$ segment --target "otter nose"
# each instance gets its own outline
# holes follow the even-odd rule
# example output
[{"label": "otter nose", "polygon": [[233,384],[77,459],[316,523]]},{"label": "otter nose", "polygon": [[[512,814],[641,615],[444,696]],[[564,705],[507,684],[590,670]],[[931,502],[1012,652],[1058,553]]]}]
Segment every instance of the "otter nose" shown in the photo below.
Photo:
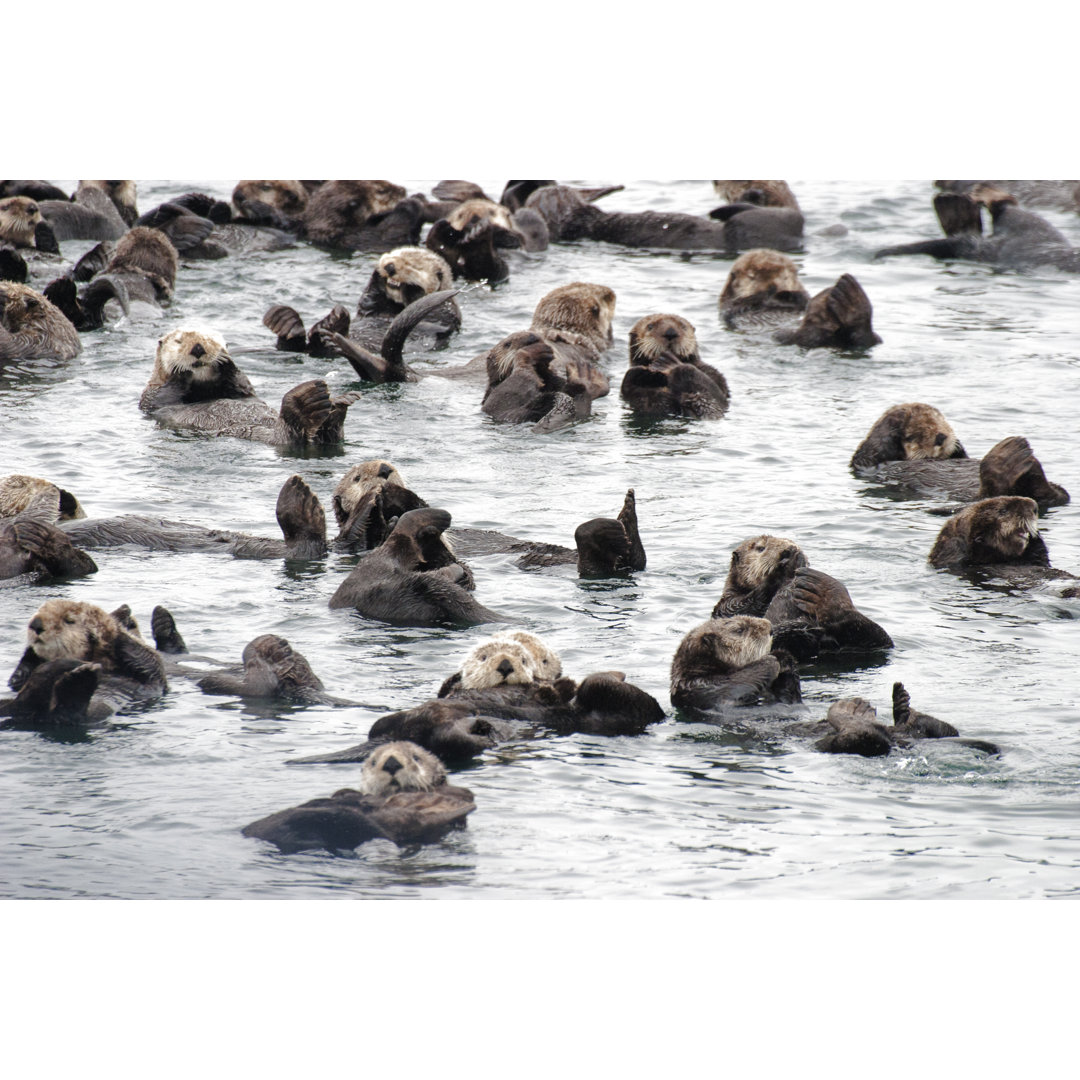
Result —
[{"label": "otter nose", "polygon": [[190,349],[190,354],[197,359],[202,358],[206,352],[205,348],[201,344],[197,343]]},{"label": "otter nose", "polygon": [[29,623],[29,629],[37,633],[43,632],[44,627],[44,622],[39,616],[35,616]]},{"label": "otter nose", "polygon": [[387,772],[393,777],[403,766],[396,757],[390,756],[383,764],[382,769]]},{"label": "otter nose", "polygon": [[378,469],[378,476],[381,478],[388,478],[391,474],[393,470],[391,465],[385,464]]},{"label": "otter nose", "polygon": [[513,672],[513,665],[508,659],[503,659],[499,664],[496,669],[503,677],[506,677]]},{"label": "otter nose", "polygon": [[675,327],[670,327],[665,330],[663,336],[670,341],[675,340],[678,336],[678,331]]},{"label": "otter nose", "polygon": [[396,272],[396,267],[394,263],[391,262],[386,264],[385,269],[387,277],[393,277]]}]

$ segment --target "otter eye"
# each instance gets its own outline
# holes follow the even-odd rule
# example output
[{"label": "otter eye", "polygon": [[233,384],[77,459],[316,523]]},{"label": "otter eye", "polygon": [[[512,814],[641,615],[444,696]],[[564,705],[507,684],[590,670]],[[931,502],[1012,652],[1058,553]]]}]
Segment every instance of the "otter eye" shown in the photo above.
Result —
[{"label": "otter eye", "polygon": [[73,624],[76,622],[76,618],[73,613],[69,613],[64,616],[64,622],[69,624]]},{"label": "otter eye", "polygon": [[598,316],[600,312],[600,309],[598,305],[594,305],[591,309],[592,316]]},{"label": "otter eye", "polygon": [[656,324],[654,322],[652,323],[647,324],[646,331],[650,331],[654,329]]},{"label": "otter eye", "polygon": [[943,445],[947,437],[945,433],[939,433],[935,438],[935,446],[939,446]]}]

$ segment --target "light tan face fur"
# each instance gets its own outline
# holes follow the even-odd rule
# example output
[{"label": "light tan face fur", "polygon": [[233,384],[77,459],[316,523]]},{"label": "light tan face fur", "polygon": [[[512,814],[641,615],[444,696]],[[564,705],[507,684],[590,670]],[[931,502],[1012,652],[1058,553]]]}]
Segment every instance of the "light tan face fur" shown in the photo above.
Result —
[{"label": "light tan face fur", "polygon": [[495,637],[473,648],[461,666],[461,688],[466,689],[485,689],[505,685],[525,685],[533,682],[539,676],[532,652],[524,643],[507,638]]},{"label": "light tan face fur", "polygon": [[699,355],[694,326],[687,320],[674,314],[654,314],[639,319],[629,333],[631,361],[639,363],[651,361],[668,351],[683,360],[698,359]]},{"label": "light tan face fur", "polygon": [[[900,438],[906,460],[943,459],[951,456],[957,445],[956,434],[940,411],[934,407],[920,403],[907,403],[888,411],[901,423]],[[940,434],[946,436],[942,442],[939,438]]]},{"label": "light tan face fur", "polygon": [[[173,375],[190,371],[195,382],[212,381],[216,378],[216,362],[230,360],[224,339],[212,330],[178,329],[170,332],[159,340],[155,361],[154,378],[164,381]],[[202,349],[202,355],[196,355]]]},{"label": "light tan face fur", "polygon": [[51,303],[43,296],[28,286],[11,282],[0,282],[0,324],[13,333],[43,325],[48,319]]},{"label": "light tan face fur", "polygon": [[383,745],[375,750],[364,762],[358,788],[363,795],[388,796],[401,791],[430,791],[446,782],[446,770],[439,759],[424,749],[410,742],[402,741]]},{"label": "light tan face fur", "polygon": [[121,631],[115,619],[102,609],[90,604],[58,599],[44,603],[31,619],[27,631],[27,645],[43,660],[67,658],[94,661],[103,660],[102,646],[113,643]]},{"label": "light tan face fur", "polygon": [[[352,467],[346,472],[334,490],[332,501],[339,525],[343,524],[351,514],[363,496],[387,483],[392,483],[403,487],[407,486],[402,476],[390,462],[380,459],[373,459]],[[380,475],[380,470],[389,470],[386,476]]]},{"label": "light tan face fur", "polygon": [[405,305],[409,302],[402,291],[404,286],[413,285],[422,288],[425,295],[452,287],[452,271],[445,259],[428,249],[419,247],[402,247],[381,255],[376,268],[377,273],[383,279],[385,294],[394,302]]},{"label": "light tan face fur", "polygon": [[484,199],[470,199],[458,205],[447,217],[448,223],[456,230],[463,233],[465,242],[475,239],[487,229],[494,227],[499,227],[508,231],[515,231],[513,223],[508,210],[500,204]]},{"label": "light tan face fur", "polygon": [[718,664],[735,668],[740,668],[765,658],[769,654],[772,644],[771,623],[765,619],[748,616],[738,616],[724,619],[712,619],[691,631],[691,635],[695,640],[698,657],[711,654]]},{"label": "light tan face fur", "polygon": [[283,214],[296,215],[303,211],[308,201],[308,193],[301,183],[295,180],[242,180],[236,185],[232,196],[234,206],[242,212],[244,202],[251,200],[260,202],[270,206]]},{"label": "light tan face fur", "polygon": [[0,241],[5,241],[21,245],[30,246],[34,244],[36,227],[43,220],[36,201],[24,196],[15,196],[0,200]]},{"label": "light tan face fur", "polygon": [[1018,204],[1016,197],[1005,191],[990,184],[981,183],[974,186],[970,192],[970,197],[988,207],[998,203],[1008,203],[1014,205]]},{"label": "light tan face fur", "polygon": [[720,296],[720,304],[768,291],[806,293],[798,277],[798,269],[793,260],[778,252],[768,249],[752,249],[739,257],[733,264]]},{"label": "light tan face fur", "polygon": [[714,189],[720,197],[725,198],[730,202],[738,202],[751,190],[762,193],[764,200],[760,205],[774,207],[796,208],[797,204],[793,194],[785,181],[779,180],[713,180]]},{"label": "light tan face fur", "polygon": [[1019,496],[1002,496],[979,501],[967,507],[953,519],[954,528],[967,536],[969,543],[981,542],[1009,557],[1016,557],[1023,553],[1030,539],[1038,535],[1038,506],[1034,500]]},{"label": "light tan face fur", "polygon": [[607,287],[587,283],[575,282],[551,291],[539,301],[534,313],[531,329],[541,332],[548,329],[569,331],[583,334],[607,349],[613,344],[612,325],[616,300],[615,293]]},{"label": "light tan face fur", "polygon": [[[728,587],[736,586],[742,590],[753,589],[763,584],[775,570],[784,552],[794,548],[797,554],[794,561],[798,563],[801,552],[795,543],[787,539],[764,534],[742,542],[734,549],[727,583]],[[804,555],[801,564],[805,565]]]},{"label": "light tan face fur", "polygon": [[560,677],[562,673],[561,660],[558,654],[548,646],[538,637],[528,632],[519,630],[496,636],[510,639],[523,645],[530,654],[539,679],[554,680]]}]

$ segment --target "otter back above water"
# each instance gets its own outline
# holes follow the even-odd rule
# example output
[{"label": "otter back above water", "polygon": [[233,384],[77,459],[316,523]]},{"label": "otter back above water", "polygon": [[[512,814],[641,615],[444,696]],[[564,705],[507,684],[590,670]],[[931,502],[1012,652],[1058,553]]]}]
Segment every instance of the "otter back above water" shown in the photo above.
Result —
[{"label": "otter back above water", "polygon": [[[540,297],[568,282],[595,282],[615,290],[614,345],[601,364],[616,388],[627,368],[627,334],[641,316],[668,311],[693,323],[702,359],[726,376],[731,404],[722,419],[636,420],[615,392],[593,401],[592,416],[548,435],[494,422],[481,412],[482,381],[435,379],[396,385],[360,384],[348,362],[279,352],[261,317],[272,304],[290,304],[311,324],[338,303],[353,311],[379,255],[336,255],[303,243],[286,250],[180,263],[172,304],[159,312],[135,302],[128,320],[83,335],[75,360],[18,361],[0,368],[0,472],[45,477],[76,495],[90,519],[137,513],[263,536],[278,536],[274,505],[286,478],[299,472],[329,512],[333,490],[348,467],[376,457],[394,463],[428,505],[450,511],[454,525],[571,547],[578,524],[613,513],[632,486],[648,569],[618,578],[579,578],[573,565],[521,571],[512,553],[469,557],[479,600],[557,649],[568,677],[618,669],[667,708],[669,718],[638,736],[546,735],[504,744],[448,778],[476,795],[467,827],[412,854],[375,839],[346,859],[319,852],[285,856],[239,832],[247,822],[359,782],[359,765],[283,765],[361,743],[377,717],[423,703],[494,628],[397,628],[327,604],[358,556],[338,552],[308,563],[135,550],[93,552],[98,573],[63,584],[6,586],[0,594],[0,668],[6,678],[23,654],[27,621],[51,597],[131,609],[146,636],[155,604],[170,608],[192,652],[232,662],[255,636],[277,633],[308,660],[328,693],[368,707],[297,706],[203,695],[193,679],[170,678],[170,690],[74,743],[5,730],[0,758],[0,895],[7,897],[558,897],[793,896],[921,898],[1058,895],[1077,891],[1075,778],[1080,752],[1075,713],[1080,604],[1044,590],[1008,590],[931,568],[926,559],[943,522],[941,500],[912,498],[849,472],[853,451],[890,405],[923,401],[941,410],[973,458],[1011,434],[1026,437],[1052,480],[1080,490],[1077,425],[1080,277],[1047,267],[1023,272],[920,256],[874,262],[874,251],[936,232],[932,182],[788,181],[805,218],[804,252],[790,255],[810,296],[852,273],[871,300],[879,346],[860,354],[777,345],[769,334],[726,330],[716,305],[733,258],[653,252],[584,240],[533,253],[508,249],[509,281],[458,295],[463,327],[442,352],[406,346],[406,360],[420,374],[464,363],[530,323]],[[707,619],[723,589],[733,547],[760,533],[789,538],[895,641],[890,653],[800,667],[807,719],[821,720],[834,700],[860,697],[888,716],[893,682],[903,681],[916,707],[1002,749],[999,759],[931,741],[874,760],[816,753],[810,741],[693,723],[675,714],[668,697],[671,658],[684,634]],[[361,390],[345,421],[344,447],[301,451],[162,428],[137,408],[162,335],[193,324],[216,329],[260,398],[276,406],[289,388],[322,377],[333,394]],[[601,202],[605,212],[708,213],[719,202],[709,182],[629,182]],[[1039,519],[1052,566],[1080,574],[1080,510],[1069,504]],[[139,211],[194,189],[228,200],[234,181],[138,182]],[[1080,219],[1057,209],[1036,209],[1080,248]],[[78,258],[93,241],[62,241],[64,258]],[[407,191],[431,191],[433,181],[399,181]],[[475,178],[489,194],[504,182]]]}]

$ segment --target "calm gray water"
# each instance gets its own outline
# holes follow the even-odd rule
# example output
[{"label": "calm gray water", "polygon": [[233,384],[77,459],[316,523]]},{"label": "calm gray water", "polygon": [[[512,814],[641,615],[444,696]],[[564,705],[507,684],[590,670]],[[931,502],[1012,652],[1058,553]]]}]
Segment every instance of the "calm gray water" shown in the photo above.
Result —
[{"label": "calm gray water", "polygon": [[[127,601],[147,633],[152,606],[168,605],[192,649],[233,661],[257,633],[278,632],[305,654],[330,691],[371,707],[258,710],[174,679],[168,696],[74,746],[19,732],[0,732],[0,896],[25,898],[674,897],[1023,897],[1068,895],[1080,888],[1078,600],[981,588],[929,567],[925,558],[942,523],[929,501],[899,501],[848,473],[847,460],[874,420],[892,403],[923,400],[942,409],[973,456],[1010,434],[1027,435],[1051,478],[1080,496],[1077,426],[1080,279],[1053,271],[1020,274],[918,258],[870,261],[879,246],[938,234],[930,182],[791,182],[807,217],[806,253],[795,257],[811,294],[853,271],[871,298],[883,344],[864,357],[786,348],[724,330],[715,305],[731,260],[643,252],[585,242],[512,256],[510,283],[462,296],[464,329],[445,352],[414,357],[417,368],[464,362],[528,321],[539,297],[575,279],[607,284],[618,294],[610,394],[588,421],[550,436],[492,424],[479,410],[481,386],[431,378],[409,386],[369,387],[349,412],[343,453],[309,458],[252,443],[161,430],[136,407],[161,333],[196,322],[218,328],[260,394],[275,405],[290,386],[318,374],[339,390],[358,386],[346,364],[278,354],[260,319],[271,302],[292,303],[309,323],[339,301],[353,310],[375,257],[336,257],[312,248],[181,266],[173,306],[83,337],[84,353],[71,363],[29,362],[0,372],[0,471],[44,475],[76,492],[92,517],[141,512],[274,536],[277,489],[299,471],[325,503],[347,466],[374,456],[392,459],[417,493],[464,524],[567,545],[581,520],[614,514],[633,485],[649,567],[631,580],[579,582],[571,568],[523,573],[505,555],[473,559],[478,599],[552,642],[571,676],[618,667],[670,709],[668,719],[639,738],[550,737],[504,746],[453,777],[477,795],[467,829],[411,855],[379,840],[344,858],[315,853],[288,856],[239,834],[249,820],[356,782],[357,766],[283,767],[284,759],[359,743],[379,714],[423,702],[492,629],[394,629],[326,605],[353,559],[335,555],[301,570],[225,556],[96,552],[99,573],[76,583],[0,591],[0,670],[5,680],[23,651],[25,624],[44,600],[59,595],[113,608]],[[819,718],[837,697],[863,695],[888,717],[894,680],[905,682],[915,705],[1005,749],[999,760],[933,742],[877,760],[821,755],[799,741],[756,742],[673,717],[667,696],[670,659],[682,635],[710,614],[736,543],[764,531],[792,538],[895,638],[896,649],[878,665],[804,674],[808,716]],[[695,323],[703,357],[725,372],[733,393],[726,419],[636,426],[618,398],[630,325],[652,312],[676,312]],[[717,203],[708,182],[639,182],[605,201],[606,209],[707,211]],[[1077,504],[1053,511],[1041,523],[1053,564],[1080,574]],[[140,210],[195,188],[228,197],[233,182],[139,182]],[[1080,246],[1078,218],[1040,210]],[[849,227],[844,237],[814,235],[837,221]]]}]

